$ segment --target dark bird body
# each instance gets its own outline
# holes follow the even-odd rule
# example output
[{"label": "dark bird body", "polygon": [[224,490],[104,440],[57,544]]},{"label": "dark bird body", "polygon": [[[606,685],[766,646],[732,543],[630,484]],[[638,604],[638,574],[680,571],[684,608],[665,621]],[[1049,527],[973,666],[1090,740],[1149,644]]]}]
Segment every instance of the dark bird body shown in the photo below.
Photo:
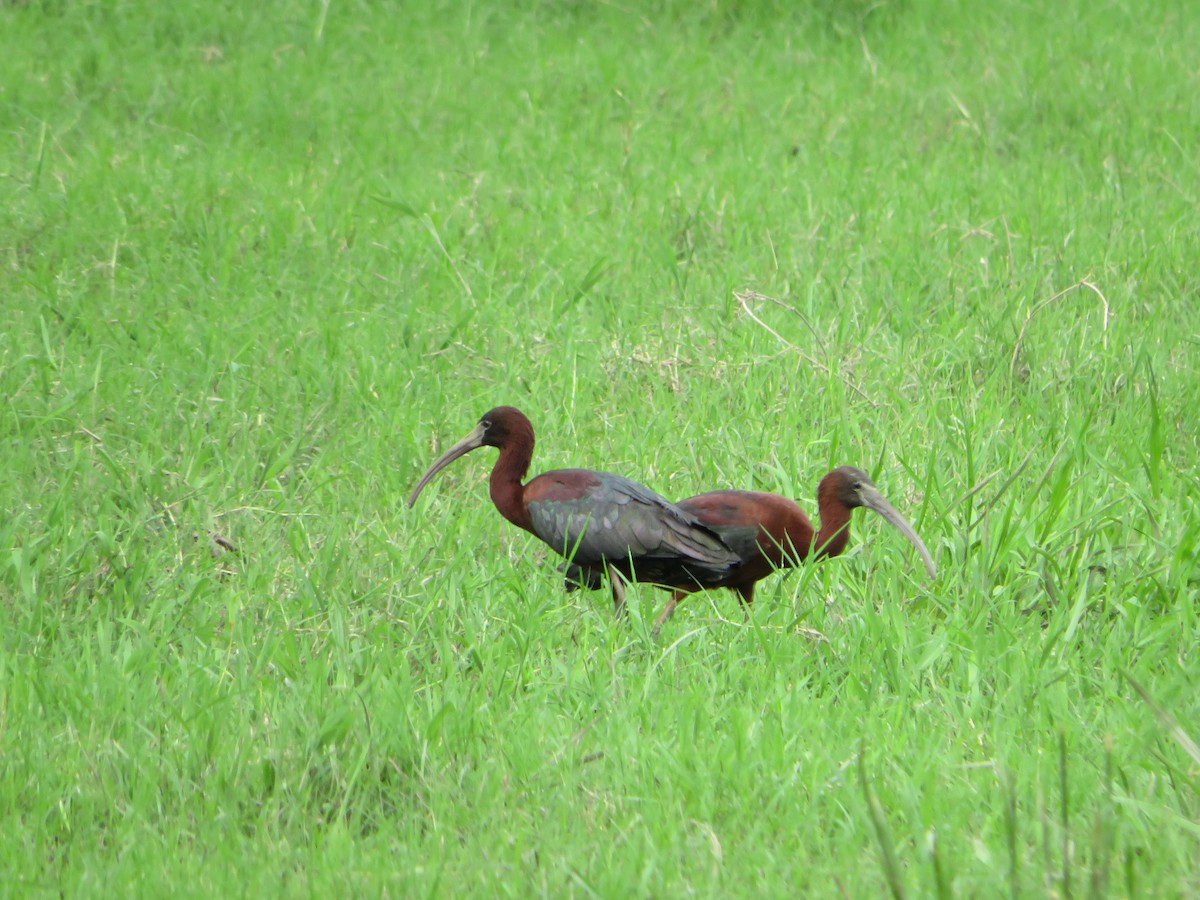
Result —
[{"label": "dark bird body", "polygon": [[513,407],[500,407],[487,412],[472,431],[434,461],[408,499],[410,507],[433,476],[452,461],[480,446],[495,446],[500,452],[490,477],[489,494],[499,512],[512,523],[533,534],[584,572],[589,583],[598,583],[600,574],[609,574],[615,608],[620,612],[624,603],[623,580],[642,580],[685,590],[722,583],[741,560],[715,533],[698,519],[641,484],[618,475],[581,469],[552,470],[521,484],[532,458],[534,439],[532,426],[525,415]]},{"label": "dark bird body", "polygon": [[[837,556],[844,551],[849,541],[852,509],[863,506],[876,511],[915,545],[931,578],[937,571],[925,545],[899,513],[885,500],[863,470],[846,466],[834,469],[823,477],[818,487],[819,529],[815,529],[799,505],[786,497],[764,492],[722,490],[702,494],[677,503],[679,507],[713,530],[739,557],[741,564],[729,570],[725,576],[703,584],[673,585],[672,597],[654,624],[655,632],[673,613],[678,602],[687,594],[702,588],[725,587],[735,591],[746,605],[752,603],[756,583],[774,571],[798,565],[810,557]],[[596,580],[568,570],[567,587],[598,587]]]}]

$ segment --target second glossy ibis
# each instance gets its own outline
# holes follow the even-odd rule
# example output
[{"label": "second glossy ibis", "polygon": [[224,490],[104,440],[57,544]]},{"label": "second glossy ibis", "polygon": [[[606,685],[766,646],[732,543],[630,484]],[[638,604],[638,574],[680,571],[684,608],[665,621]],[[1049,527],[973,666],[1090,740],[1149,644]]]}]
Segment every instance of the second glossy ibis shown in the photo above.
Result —
[{"label": "second glossy ibis", "polygon": [[[673,595],[653,625],[656,633],[686,595],[702,588],[725,587],[735,591],[745,605],[752,603],[756,583],[774,571],[795,566],[811,557],[836,556],[844,551],[849,541],[851,515],[854,508],[866,507],[880,514],[915,546],[930,577],[936,577],[936,567],[925,545],[907,521],[887,502],[865,472],[852,466],[836,467],[822,478],[817,489],[820,527],[816,530],[803,510],[791,499],[772,493],[721,489],[682,500],[677,505],[713,530],[738,556],[742,564],[730,570],[724,577],[701,585],[672,585]],[[584,572],[568,568],[566,582],[568,589],[599,586],[598,581]]]}]

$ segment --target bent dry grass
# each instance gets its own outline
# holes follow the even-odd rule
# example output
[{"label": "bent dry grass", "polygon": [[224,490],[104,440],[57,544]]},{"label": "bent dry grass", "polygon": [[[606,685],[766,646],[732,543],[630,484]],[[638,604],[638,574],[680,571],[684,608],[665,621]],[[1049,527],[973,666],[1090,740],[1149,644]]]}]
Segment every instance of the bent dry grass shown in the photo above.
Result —
[{"label": "bent dry grass", "polygon": [[[638,16],[602,3],[521,11],[439,5],[399,15],[357,4],[238,6],[32,3],[0,6],[0,266],[3,473],[0,477],[0,867],[6,893],[488,893],[564,895],[1193,894],[1197,885],[1197,441],[1197,206],[1195,22],[1169,7],[1135,11],[1118,3],[976,10],[949,4],[656,4]],[[563,594],[552,555],[490,510],[482,451],[446,470],[410,513],[402,501],[437,450],[498,402],[525,408],[540,436],[534,471],[572,464],[625,473],[674,498],[724,486],[781,491],[811,509],[817,479],[834,464],[860,464],[930,545],[941,572],[932,583],[903,539],[860,515],[849,555],[764,581],[747,617],[728,593],[690,596],[655,642],[647,628],[664,595],[643,586],[631,592],[632,622],[615,623],[603,594]]]}]

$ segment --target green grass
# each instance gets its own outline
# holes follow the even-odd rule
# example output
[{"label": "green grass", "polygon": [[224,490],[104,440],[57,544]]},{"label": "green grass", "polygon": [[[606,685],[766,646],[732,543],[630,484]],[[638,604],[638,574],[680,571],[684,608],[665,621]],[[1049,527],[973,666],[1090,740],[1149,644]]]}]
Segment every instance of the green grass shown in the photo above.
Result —
[{"label": "green grass", "polygon": [[[0,440],[0,893],[27,895],[758,896],[1174,896],[1200,893],[1200,689],[1200,446],[1199,159],[1199,22],[1184,4],[890,2],[604,4],[110,3],[33,1],[0,5]],[[631,593],[632,622],[616,623],[604,593],[564,594],[549,551],[494,513],[484,488],[491,450],[460,460],[409,511],[402,501],[434,454],[500,402],[524,408],[539,433],[534,472],[570,464],[622,472],[676,498],[722,486],[779,490],[812,507],[816,481],[832,464],[861,464],[924,536],[942,569],[933,583],[897,534],[860,515],[849,556],[764,581],[748,621],[728,592],[692,596],[655,641],[646,627],[665,597],[648,587]]]}]

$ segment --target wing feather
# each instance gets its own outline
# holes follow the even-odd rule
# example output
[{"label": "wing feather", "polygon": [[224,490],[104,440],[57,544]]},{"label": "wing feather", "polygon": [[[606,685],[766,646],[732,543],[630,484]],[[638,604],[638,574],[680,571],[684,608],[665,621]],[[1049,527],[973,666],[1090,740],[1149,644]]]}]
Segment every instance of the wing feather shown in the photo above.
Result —
[{"label": "wing feather", "polygon": [[645,486],[621,476],[580,470],[560,470],[540,475],[526,486],[526,498],[535,534],[556,551],[584,567],[606,564],[627,568],[630,561],[639,578],[701,583],[726,574],[741,561],[716,533],[691,514],[679,508]]}]

